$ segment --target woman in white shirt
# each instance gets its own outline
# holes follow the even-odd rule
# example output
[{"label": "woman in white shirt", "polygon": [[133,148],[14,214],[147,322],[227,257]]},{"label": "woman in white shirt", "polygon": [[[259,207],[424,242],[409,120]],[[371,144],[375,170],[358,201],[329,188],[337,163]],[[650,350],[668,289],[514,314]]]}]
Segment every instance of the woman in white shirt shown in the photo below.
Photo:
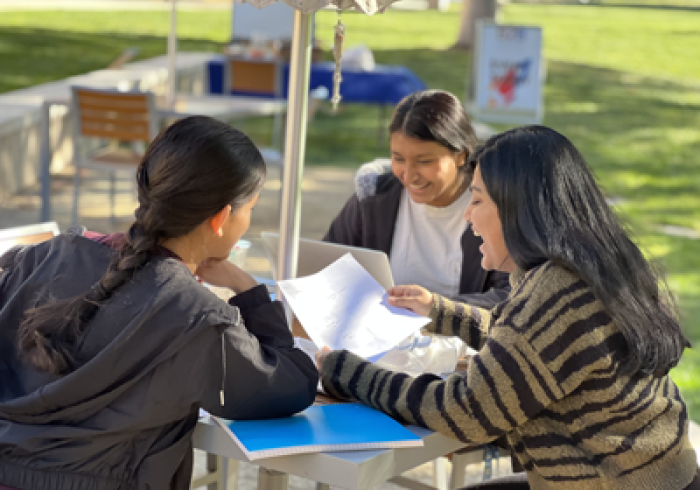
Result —
[{"label": "woman in white shirt", "polygon": [[[362,166],[356,175],[356,191],[333,222],[323,240],[384,251],[388,254],[396,284],[417,284],[447,297],[488,309],[506,298],[509,291],[507,274],[481,269],[481,239],[468,231],[462,216],[471,197],[468,189],[472,176],[464,164],[475,149],[477,140],[469,119],[459,99],[446,91],[428,90],[411,94],[398,104],[389,127],[391,159],[376,160]],[[384,361],[388,362],[390,357],[399,356],[390,363],[396,367],[402,364],[405,371],[438,370],[463,353],[463,344],[453,345],[454,340],[415,337],[406,341],[403,349],[392,351]]]}]

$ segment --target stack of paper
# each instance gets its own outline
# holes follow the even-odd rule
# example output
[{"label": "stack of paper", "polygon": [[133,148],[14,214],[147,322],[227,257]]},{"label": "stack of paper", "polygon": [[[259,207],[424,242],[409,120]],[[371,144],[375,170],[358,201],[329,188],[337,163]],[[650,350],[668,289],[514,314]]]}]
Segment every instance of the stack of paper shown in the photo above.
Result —
[{"label": "stack of paper", "polygon": [[235,441],[250,461],[262,458],[277,457],[286,455],[327,451],[339,451],[415,447],[423,446],[422,439],[387,415],[372,408],[358,404],[339,404],[335,405],[313,406],[291,417],[267,420],[250,420],[232,421],[213,417]]},{"label": "stack of paper", "polygon": [[431,321],[406,309],[390,306],[387,301],[388,294],[364,268],[348,253],[323,270],[311,276],[277,282],[282,293],[309,336],[319,348],[326,346],[333,350],[345,349],[370,360],[375,360]]}]

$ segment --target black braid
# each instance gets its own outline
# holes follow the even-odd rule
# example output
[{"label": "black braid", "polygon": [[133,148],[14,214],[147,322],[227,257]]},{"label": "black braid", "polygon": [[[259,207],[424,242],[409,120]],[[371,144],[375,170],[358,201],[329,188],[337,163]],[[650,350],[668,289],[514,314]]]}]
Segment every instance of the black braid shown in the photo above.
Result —
[{"label": "black braid", "polygon": [[[87,325],[97,312],[102,302],[110,298],[115,291],[129,280],[135,272],[147,263],[150,251],[157,245],[157,234],[149,234],[141,223],[137,220],[131,227],[126,236],[127,240],[124,246],[115,256],[104,275],[87,291],[77,297],[53,302],[48,302],[42,306],[28,310],[19,331],[18,345],[23,359],[33,364],[38,370],[60,374],[64,374],[70,371],[75,361],[75,347],[78,339],[83,333]],[[58,309],[64,309],[65,313],[62,318],[56,319],[53,314]],[[51,323],[45,320],[50,317]],[[145,211],[140,207],[141,214]]]},{"label": "black braid", "polygon": [[145,230],[144,226],[137,221],[131,227],[127,234],[127,242],[120,252],[110,265],[106,273],[96,285],[101,290],[102,296],[98,298],[98,302],[109,298],[113,292],[129,280],[137,270],[143,267],[147,262],[149,258],[149,254],[155,247],[158,241],[157,234],[148,234]]}]

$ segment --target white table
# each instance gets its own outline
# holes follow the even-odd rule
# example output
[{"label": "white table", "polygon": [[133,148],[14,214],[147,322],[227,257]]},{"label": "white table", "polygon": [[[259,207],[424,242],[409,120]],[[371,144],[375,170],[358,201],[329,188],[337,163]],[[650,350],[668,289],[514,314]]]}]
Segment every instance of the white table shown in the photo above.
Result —
[{"label": "white table", "polygon": [[[289,473],[322,483],[321,488],[331,485],[350,490],[366,490],[404,472],[449,453],[465,447],[464,443],[424,428],[408,426],[409,430],[422,438],[424,447],[412,448],[338,452],[327,452],[295,455],[255,460],[253,463],[260,466],[258,478],[258,490],[286,490]],[[239,461],[249,461],[236,444],[210,417],[204,417],[199,421],[193,436],[194,447],[214,454]]]},{"label": "white table", "polygon": [[210,95],[195,95],[177,94],[173,108],[166,107],[163,99],[157,97],[157,111],[160,117],[173,118],[178,118],[190,115],[204,115],[216,118],[255,117],[266,116],[284,113],[287,107],[287,100],[277,99],[265,99],[253,97]]},{"label": "white table", "polygon": [[[256,117],[285,113],[287,106],[286,100],[237,96],[177,94],[176,98],[172,107],[167,105],[164,97],[156,97],[156,109],[158,118],[173,119],[194,115],[202,115],[217,118]],[[40,163],[42,204],[41,213],[41,221],[46,222],[51,220],[50,166],[52,158],[52,150],[50,140],[50,116],[51,108],[55,106],[69,106],[71,101],[70,86],[64,86],[43,101],[41,115],[41,136]],[[111,79],[103,84],[97,84],[97,88],[109,84],[115,79]],[[94,80],[87,80],[86,86],[94,86],[88,82]],[[74,85],[83,85],[77,81]]]}]

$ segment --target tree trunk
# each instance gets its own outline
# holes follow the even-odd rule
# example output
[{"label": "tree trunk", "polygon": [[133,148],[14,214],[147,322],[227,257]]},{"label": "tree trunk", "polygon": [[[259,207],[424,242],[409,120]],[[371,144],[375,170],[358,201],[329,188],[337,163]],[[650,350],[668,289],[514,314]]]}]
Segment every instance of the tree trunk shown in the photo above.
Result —
[{"label": "tree trunk", "polygon": [[463,0],[462,17],[462,21],[460,31],[454,47],[472,49],[474,44],[476,24],[476,20],[484,18],[486,19],[495,20],[498,5],[497,0]]},{"label": "tree trunk", "polygon": [[450,2],[450,0],[427,0],[428,8],[432,10],[438,10],[442,12],[445,12],[449,10]]}]

